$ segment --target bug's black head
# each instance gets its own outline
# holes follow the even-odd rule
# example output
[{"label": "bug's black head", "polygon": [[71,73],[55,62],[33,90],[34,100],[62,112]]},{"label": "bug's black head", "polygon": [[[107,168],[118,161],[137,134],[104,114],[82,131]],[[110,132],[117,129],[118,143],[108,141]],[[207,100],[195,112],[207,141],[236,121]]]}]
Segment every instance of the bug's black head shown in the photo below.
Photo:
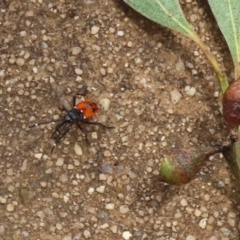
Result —
[{"label": "bug's black head", "polygon": [[83,112],[78,109],[74,108],[73,108],[65,115],[64,120],[65,121],[74,122],[81,121],[81,120],[85,119],[84,116]]}]

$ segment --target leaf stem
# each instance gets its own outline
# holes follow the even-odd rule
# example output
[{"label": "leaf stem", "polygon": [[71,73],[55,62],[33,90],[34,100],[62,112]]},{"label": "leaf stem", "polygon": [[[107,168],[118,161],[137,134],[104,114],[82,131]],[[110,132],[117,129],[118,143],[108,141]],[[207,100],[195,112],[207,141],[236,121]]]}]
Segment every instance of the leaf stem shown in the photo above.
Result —
[{"label": "leaf stem", "polygon": [[228,83],[228,79],[226,75],[224,74],[216,60],[212,53],[210,51],[208,47],[203,43],[199,37],[195,32],[191,32],[191,36],[190,34],[189,36],[200,48],[203,52],[206,57],[213,68],[219,81],[220,86],[223,93],[225,92],[229,84]]}]

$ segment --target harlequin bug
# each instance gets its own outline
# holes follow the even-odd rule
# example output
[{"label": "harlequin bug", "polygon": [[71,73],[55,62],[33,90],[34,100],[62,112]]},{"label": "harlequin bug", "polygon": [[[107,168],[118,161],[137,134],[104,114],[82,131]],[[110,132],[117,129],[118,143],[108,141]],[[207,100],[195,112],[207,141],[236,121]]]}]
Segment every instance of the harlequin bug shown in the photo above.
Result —
[{"label": "harlequin bug", "polygon": [[82,95],[83,94],[73,95],[73,108],[69,110],[63,105],[59,109],[62,111],[66,112],[65,116],[62,119],[58,120],[50,120],[34,124],[28,127],[31,128],[44,124],[46,124],[54,122],[59,122],[56,126],[51,138],[55,140],[55,142],[52,148],[51,152],[54,152],[53,151],[56,146],[61,140],[70,130],[74,123],[77,125],[77,126],[83,133],[87,142],[89,142],[87,136],[86,131],[82,127],[81,123],[85,124],[96,125],[106,128],[115,128],[113,127],[105,126],[105,125],[99,122],[90,122],[89,120],[93,118],[99,111],[99,108],[95,102],[90,100],[85,100],[81,101],[76,104],[76,100],[78,95]]}]

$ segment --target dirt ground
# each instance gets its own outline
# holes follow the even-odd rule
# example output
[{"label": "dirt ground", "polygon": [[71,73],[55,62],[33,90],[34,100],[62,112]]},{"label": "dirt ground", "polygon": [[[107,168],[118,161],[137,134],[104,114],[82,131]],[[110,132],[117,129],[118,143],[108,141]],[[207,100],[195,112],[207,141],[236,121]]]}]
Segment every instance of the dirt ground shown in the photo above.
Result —
[{"label": "dirt ground", "polygon": [[[221,113],[221,93],[213,71],[196,45],[188,39],[148,20],[130,8],[121,1],[107,0],[84,0],[80,1],[66,0],[0,0],[0,97],[0,148],[1,152],[0,171],[0,240],[30,239],[37,240],[120,239],[171,240],[216,240],[239,239],[239,202],[238,191],[223,157],[219,154],[209,160],[194,180],[188,184],[181,187],[169,186],[158,181],[158,168],[162,157],[175,149],[210,146],[225,139],[227,134]],[[86,86],[88,90],[87,98],[94,101],[102,107],[95,120],[116,128],[108,129],[92,126],[83,126],[88,130],[89,145],[85,140],[83,134],[74,126],[71,131],[57,146],[52,154],[50,138],[56,124],[51,124],[29,129],[29,125],[49,119],[58,119],[64,114],[57,108],[64,104],[68,109],[72,107],[72,96],[82,91]],[[210,47],[220,64],[224,64],[227,73],[230,77],[233,71],[229,51],[209,9],[207,1],[189,1],[183,0],[182,4],[185,13],[205,43]]]}]

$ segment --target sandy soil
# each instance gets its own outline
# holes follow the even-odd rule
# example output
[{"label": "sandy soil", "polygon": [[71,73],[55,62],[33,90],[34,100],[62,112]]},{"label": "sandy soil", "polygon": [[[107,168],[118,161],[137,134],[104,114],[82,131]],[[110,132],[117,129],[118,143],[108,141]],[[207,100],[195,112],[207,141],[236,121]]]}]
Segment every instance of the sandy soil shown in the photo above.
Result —
[{"label": "sandy soil", "polygon": [[[158,181],[158,167],[164,154],[179,148],[202,147],[212,145],[226,138],[226,130],[221,113],[221,93],[213,71],[196,45],[186,38],[148,20],[132,10],[121,1],[107,0],[102,1],[86,0],[79,1],[67,0],[30,0],[26,1],[10,0],[0,0],[0,30],[1,34],[0,57],[0,146],[1,154],[0,171],[0,239],[6,240],[27,239],[55,240],[102,239],[144,239],[155,240],[170,239],[202,240],[239,239],[239,199],[235,182],[232,179],[226,163],[220,154],[209,160],[194,181],[182,187],[169,186]],[[91,144],[87,144],[82,133],[74,127],[71,131],[57,146],[52,155],[50,138],[55,126],[51,124],[29,129],[29,125],[48,119],[58,119],[64,115],[57,108],[63,104],[69,109],[72,105],[72,96],[82,91],[85,86],[88,90],[87,98],[97,102],[101,108],[96,120],[115,129],[107,129],[91,126],[85,126]],[[198,33],[211,50],[230,76],[233,70],[229,52],[212,16],[206,1],[194,1],[182,4],[187,17],[192,23]]]}]

